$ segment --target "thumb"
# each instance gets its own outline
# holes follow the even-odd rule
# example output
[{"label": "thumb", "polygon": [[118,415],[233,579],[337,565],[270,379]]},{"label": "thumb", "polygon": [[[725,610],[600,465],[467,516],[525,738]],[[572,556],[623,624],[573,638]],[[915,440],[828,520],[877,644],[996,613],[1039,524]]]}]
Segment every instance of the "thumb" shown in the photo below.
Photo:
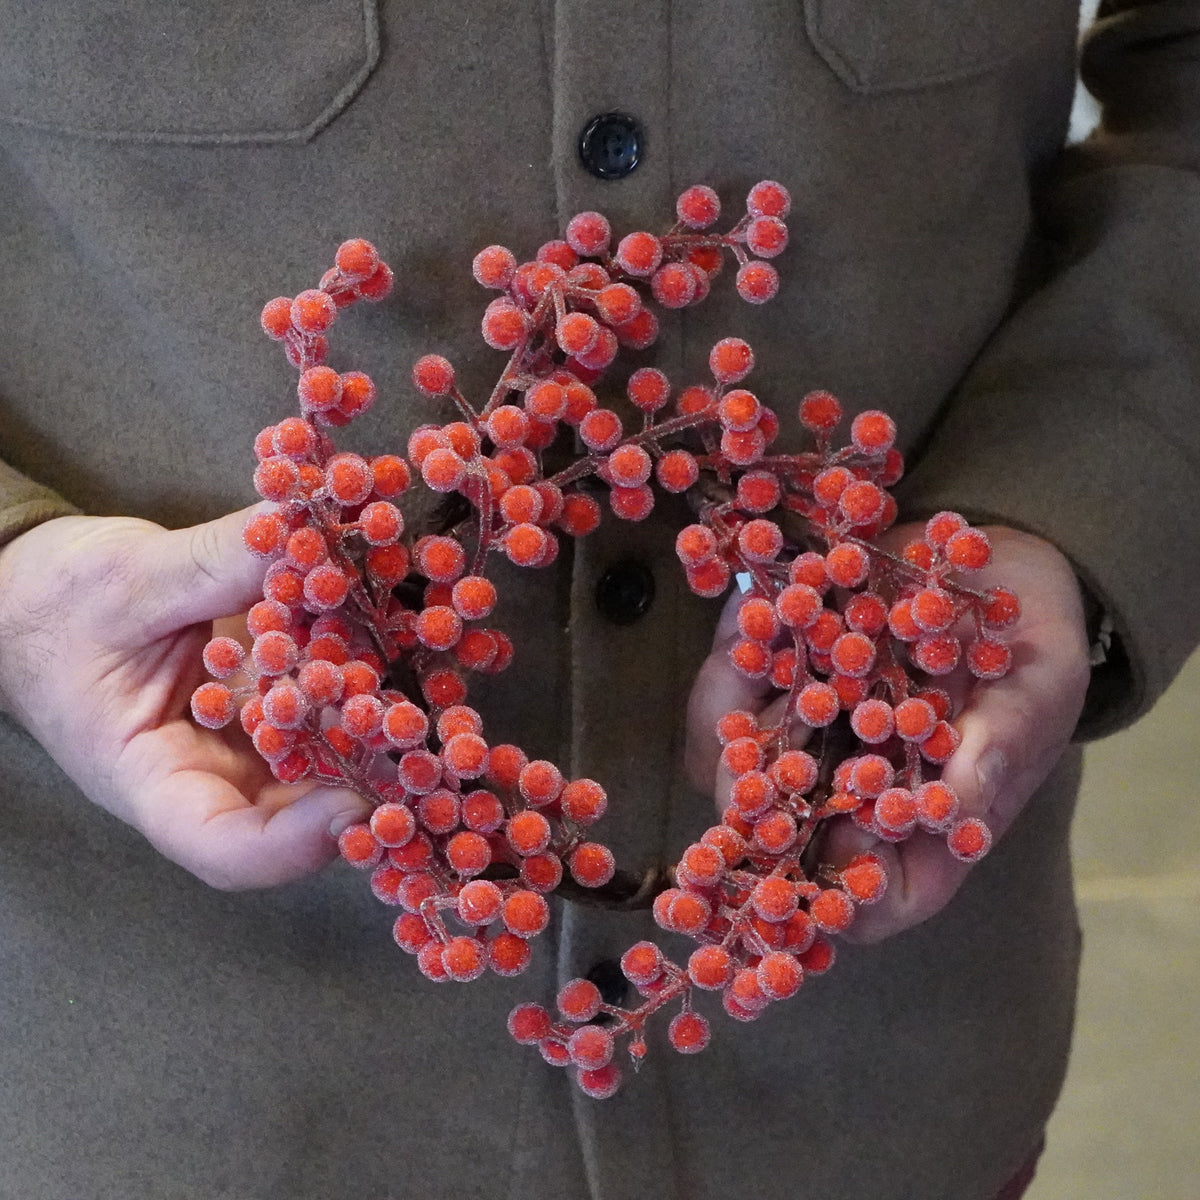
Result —
[{"label": "thumb", "polygon": [[168,781],[169,802],[164,803],[163,793],[134,797],[133,822],[162,853],[211,886],[226,890],[275,886],[304,877],[325,867],[337,854],[337,836],[350,824],[368,819],[372,806],[352,790],[318,784],[296,796],[294,786],[285,789],[293,794],[273,803],[253,804],[233,788],[203,772],[178,771]]},{"label": "thumb", "polygon": [[262,583],[267,564],[249,552],[242,537],[247,521],[257,513],[275,509],[275,505],[258,504],[205,523],[179,530],[164,531],[157,536],[153,555],[148,565],[147,595],[152,611],[146,614],[145,625],[152,637],[164,636],[187,626],[242,612],[262,597]]}]

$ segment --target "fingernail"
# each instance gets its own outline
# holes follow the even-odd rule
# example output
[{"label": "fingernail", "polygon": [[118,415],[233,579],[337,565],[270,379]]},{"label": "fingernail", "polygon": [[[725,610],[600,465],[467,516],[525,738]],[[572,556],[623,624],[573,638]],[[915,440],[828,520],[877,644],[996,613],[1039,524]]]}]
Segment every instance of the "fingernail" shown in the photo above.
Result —
[{"label": "fingernail", "polygon": [[1003,751],[994,748],[985,752],[978,761],[976,769],[980,792],[985,808],[990,809],[998,796],[1007,773],[1007,760]]},{"label": "fingernail", "polygon": [[363,821],[366,815],[362,808],[344,810],[333,817],[328,828],[331,838],[337,839],[344,830],[352,825]]}]

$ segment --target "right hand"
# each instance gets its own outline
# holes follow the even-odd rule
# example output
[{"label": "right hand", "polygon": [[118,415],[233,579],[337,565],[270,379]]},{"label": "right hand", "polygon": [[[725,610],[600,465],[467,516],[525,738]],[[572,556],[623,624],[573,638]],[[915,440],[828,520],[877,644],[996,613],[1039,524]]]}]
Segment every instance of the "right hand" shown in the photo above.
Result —
[{"label": "right hand", "polygon": [[295,785],[279,784],[238,727],[214,732],[197,726],[190,717],[190,694],[205,677],[200,656],[216,619],[244,612],[260,597],[264,566],[244,548],[241,535],[249,510],[174,532],[139,519],[72,516],[53,519],[22,534],[0,551],[0,706],[19,720],[90,799],[139,830],[159,851],[207,883],[224,890],[275,885],[315,872],[336,856],[336,835],[348,824],[365,819],[371,806],[353,791],[305,782]]}]

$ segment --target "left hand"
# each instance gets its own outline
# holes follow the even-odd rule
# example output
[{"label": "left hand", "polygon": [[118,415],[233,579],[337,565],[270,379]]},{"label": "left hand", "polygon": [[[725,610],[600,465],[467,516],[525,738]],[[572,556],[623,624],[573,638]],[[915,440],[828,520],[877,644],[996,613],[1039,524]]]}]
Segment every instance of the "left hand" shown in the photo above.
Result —
[{"label": "left hand", "polygon": [[[985,527],[993,548],[992,564],[964,580],[975,589],[1002,585],[1017,593],[1021,603],[1021,618],[1005,637],[1014,654],[1011,673],[993,683],[975,680],[961,667],[951,676],[933,681],[955,697],[961,743],[941,776],[959,794],[962,816],[981,816],[999,841],[1066,749],[1081,712],[1091,670],[1080,587],[1069,561],[1053,545],[1033,535],[1000,526]],[[868,849],[884,861],[890,882],[882,900],[861,909],[845,937],[851,941],[876,942],[927,920],[948,904],[971,868],[950,855],[943,838],[919,831],[901,844],[883,843],[845,818],[830,822],[823,858],[838,867]],[[761,681],[747,680],[729,663],[728,648],[737,639],[734,605],[722,617],[712,652],[702,667],[690,697],[686,762],[694,785],[713,794],[720,810],[727,804],[730,778],[719,767],[720,746],[713,731],[718,718],[729,709],[747,709],[768,724],[782,699]],[[888,545],[897,546],[922,535],[922,523],[889,530]]]}]

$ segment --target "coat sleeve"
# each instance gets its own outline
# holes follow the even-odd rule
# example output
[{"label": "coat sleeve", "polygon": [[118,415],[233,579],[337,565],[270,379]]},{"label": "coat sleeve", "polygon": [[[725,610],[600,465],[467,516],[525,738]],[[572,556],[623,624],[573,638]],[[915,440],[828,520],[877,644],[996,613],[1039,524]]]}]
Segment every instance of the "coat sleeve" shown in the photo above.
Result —
[{"label": "coat sleeve", "polygon": [[1023,528],[1057,544],[1113,620],[1116,641],[1107,663],[1096,670],[1078,736],[1097,737],[1129,723],[1155,703],[1200,640],[1200,522],[1190,506],[1200,491],[1200,0],[1105,0],[1083,47],[1082,78],[1102,107],[1101,125],[1086,142],[1068,149],[1037,199],[1037,216],[1053,248],[1053,270],[995,334],[947,405],[901,494],[910,511],[960,510],[970,517]]},{"label": "coat sleeve", "polygon": [[37,483],[0,461],[0,547],[35,525],[52,518],[77,513],[78,509],[48,488]]}]

